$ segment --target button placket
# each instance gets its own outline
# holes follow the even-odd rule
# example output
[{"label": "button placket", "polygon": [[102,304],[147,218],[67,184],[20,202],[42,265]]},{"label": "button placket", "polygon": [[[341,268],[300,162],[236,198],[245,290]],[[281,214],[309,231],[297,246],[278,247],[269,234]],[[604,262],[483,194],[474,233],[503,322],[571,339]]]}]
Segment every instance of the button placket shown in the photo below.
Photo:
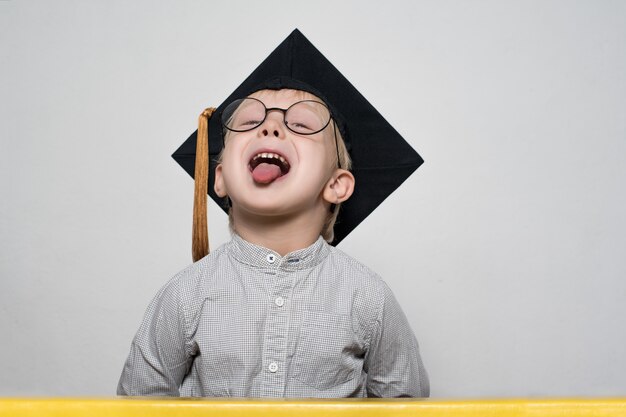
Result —
[{"label": "button placket", "polygon": [[277,258],[274,264],[276,271],[274,283],[271,287],[268,302],[268,312],[265,337],[265,345],[263,362],[265,370],[263,380],[262,394],[265,396],[283,396],[286,379],[285,366],[290,318],[290,314],[287,301],[287,297],[291,292],[293,285],[291,277],[291,273],[282,268],[283,263]]}]

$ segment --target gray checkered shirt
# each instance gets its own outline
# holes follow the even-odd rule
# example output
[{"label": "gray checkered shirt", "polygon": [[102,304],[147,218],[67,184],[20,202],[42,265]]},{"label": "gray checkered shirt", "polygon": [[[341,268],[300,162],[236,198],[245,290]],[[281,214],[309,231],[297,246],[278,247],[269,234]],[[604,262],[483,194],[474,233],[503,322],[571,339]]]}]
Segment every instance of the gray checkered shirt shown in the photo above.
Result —
[{"label": "gray checkered shirt", "polygon": [[212,397],[423,397],[429,395],[429,382],[419,354],[417,342],[404,314],[387,285],[369,269],[320,239],[310,247],[293,252],[283,257],[268,249],[256,246],[235,235],[231,241],[176,275],[159,292],[149,306],[125,364],[117,391],[121,395],[197,396]]}]

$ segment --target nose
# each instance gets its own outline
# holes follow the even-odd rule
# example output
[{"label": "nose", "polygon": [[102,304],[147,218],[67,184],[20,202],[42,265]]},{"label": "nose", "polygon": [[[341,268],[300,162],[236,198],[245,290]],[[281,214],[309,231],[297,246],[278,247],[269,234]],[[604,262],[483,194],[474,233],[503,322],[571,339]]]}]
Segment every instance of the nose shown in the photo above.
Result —
[{"label": "nose", "polygon": [[284,116],[279,112],[269,112],[259,131],[260,135],[266,138],[269,137],[284,138],[284,126],[281,119]]},{"label": "nose", "polygon": [[279,130],[274,129],[270,134],[270,130],[269,132],[268,129],[263,129],[261,133],[262,133],[263,136],[270,136],[279,137],[280,135],[278,131]]}]

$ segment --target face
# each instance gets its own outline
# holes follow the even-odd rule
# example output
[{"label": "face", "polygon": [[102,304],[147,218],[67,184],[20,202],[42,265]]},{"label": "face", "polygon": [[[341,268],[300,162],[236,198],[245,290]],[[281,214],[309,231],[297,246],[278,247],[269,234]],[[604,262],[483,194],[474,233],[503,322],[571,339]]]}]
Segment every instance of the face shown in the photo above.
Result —
[{"label": "face", "polygon": [[[215,192],[221,196],[229,196],[237,209],[260,215],[290,215],[318,208],[320,204],[326,204],[323,192],[328,185],[336,171],[336,150],[334,140],[332,123],[320,132],[310,135],[301,135],[293,132],[285,126],[282,111],[270,111],[262,124],[251,130],[244,132],[228,132],[221,163],[216,169]],[[249,96],[264,102],[266,108],[277,108],[286,109],[296,102],[303,100],[320,100],[313,95],[302,91],[285,89],[281,90],[262,90]]]}]

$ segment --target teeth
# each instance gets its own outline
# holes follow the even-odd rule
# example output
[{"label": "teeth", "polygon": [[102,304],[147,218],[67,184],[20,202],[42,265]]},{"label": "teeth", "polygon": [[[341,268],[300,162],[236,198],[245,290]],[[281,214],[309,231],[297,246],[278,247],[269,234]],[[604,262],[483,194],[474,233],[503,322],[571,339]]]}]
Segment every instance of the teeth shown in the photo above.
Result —
[{"label": "teeth", "polygon": [[253,157],[253,160],[255,160],[259,158],[273,158],[278,159],[284,164],[286,164],[287,163],[285,159],[281,156],[277,154],[273,153],[260,153]]}]

